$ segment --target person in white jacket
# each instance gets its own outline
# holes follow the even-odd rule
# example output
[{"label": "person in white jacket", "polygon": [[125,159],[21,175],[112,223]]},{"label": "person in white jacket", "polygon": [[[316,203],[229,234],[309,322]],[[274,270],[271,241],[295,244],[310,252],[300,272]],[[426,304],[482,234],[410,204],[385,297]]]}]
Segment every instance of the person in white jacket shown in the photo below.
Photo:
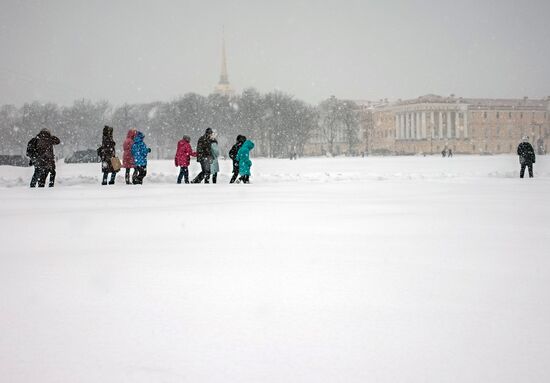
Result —
[{"label": "person in white jacket", "polygon": [[214,130],[211,136],[211,161],[210,172],[212,176],[212,183],[217,183],[217,174],[219,171],[219,164],[218,160],[219,154],[219,149],[217,139],[217,132],[215,131]]}]

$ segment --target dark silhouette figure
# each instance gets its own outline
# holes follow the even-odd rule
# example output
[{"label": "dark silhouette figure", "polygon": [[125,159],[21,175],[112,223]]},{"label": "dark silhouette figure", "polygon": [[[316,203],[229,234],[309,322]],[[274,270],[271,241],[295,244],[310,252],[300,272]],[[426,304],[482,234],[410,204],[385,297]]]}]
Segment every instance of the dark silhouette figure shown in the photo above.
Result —
[{"label": "dark silhouette figure", "polygon": [[201,167],[201,172],[193,179],[192,183],[201,183],[204,178],[204,183],[207,184],[209,183],[210,175],[210,169],[212,157],[211,148],[211,140],[212,130],[211,128],[207,128],[204,135],[199,138],[197,145],[197,160]]},{"label": "dark silhouette figure", "polygon": [[233,168],[232,172],[233,174],[230,183],[234,183],[237,179],[239,176],[239,162],[236,158],[239,150],[242,146],[245,141],[246,141],[246,137],[242,135],[238,135],[236,139],[236,142],[232,147],[229,152],[229,156],[233,163]]},{"label": "dark silhouette figure", "polygon": [[114,169],[112,161],[116,154],[115,147],[116,145],[113,139],[113,127],[105,126],[103,130],[102,144],[97,150],[98,156],[100,157],[102,165],[102,172],[103,174],[102,185],[107,185],[108,174],[112,174],[108,184],[111,185],[115,184],[116,173],[121,169]]},{"label": "dark silhouette figure", "polygon": [[522,141],[519,145],[517,149],[517,154],[518,154],[521,167],[520,170],[520,178],[524,178],[525,169],[527,166],[529,173],[529,177],[533,179],[533,165],[536,160],[535,152],[533,147],[528,141],[529,137],[525,136]]},{"label": "dark silhouette figure", "polygon": [[55,158],[53,148],[54,145],[58,145],[60,142],[59,138],[54,136],[46,129],[42,129],[37,136],[30,140],[27,146],[27,155],[30,159],[30,163],[35,166],[35,171],[31,180],[30,186],[35,187],[37,183],[39,187],[44,187],[49,174],[49,187],[53,187],[55,183],[56,172],[55,168]]}]

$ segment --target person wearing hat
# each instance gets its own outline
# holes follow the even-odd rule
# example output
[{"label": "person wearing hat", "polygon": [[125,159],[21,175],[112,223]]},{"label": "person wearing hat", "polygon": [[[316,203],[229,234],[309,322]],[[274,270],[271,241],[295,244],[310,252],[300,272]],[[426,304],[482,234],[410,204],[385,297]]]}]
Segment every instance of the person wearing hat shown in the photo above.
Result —
[{"label": "person wearing hat", "polygon": [[190,136],[184,135],[178,143],[177,148],[175,159],[175,166],[180,166],[180,172],[177,179],[177,184],[181,184],[183,177],[185,184],[189,184],[189,176],[188,167],[190,164],[190,156],[196,157],[197,153],[193,151],[190,142]]},{"label": "person wearing hat", "polygon": [[535,152],[533,146],[529,142],[529,136],[523,136],[522,140],[517,149],[517,154],[519,155],[519,159],[521,167],[520,172],[520,178],[524,178],[525,169],[527,166],[529,173],[529,177],[533,179],[533,165],[536,160]]},{"label": "person wearing hat", "polygon": [[239,150],[242,146],[245,141],[246,141],[246,137],[242,135],[238,135],[236,139],[236,142],[230,150],[229,152],[229,156],[233,162],[233,174],[230,183],[234,183],[237,179],[239,176],[239,162],[236,158]]},{"label": "person wearing hat", "polygon": [[210,169],[212,156],[211,147],[211,140],[212,130],[211,128],[207,128],[203,136],[200,137],[197,144],[197,160],[201,167],[201,172],[193,179],[192,183],[200,183],[204,180],[205,184],[209,183],[210,175]]},{"label": "person wearing hat", "polygon": [[132,146],[132,154],[134,158],[134,162],[136,167],[137,175],[134,179],[132,183],[141,185],[147,173],[147,157],[151,150],[145,143],[144,140],[145,137],[143,133],[138,131],[134,139],[134,143]]},{"label": "person wearing hat", "polygon": [[[108,126],[104,126],[102,136],[102,145],[97,149],[97,153],[101,160],[101,167],[103,175],[102,180],[102,185],[114,185],[115,183],[116,173],[121,169],[115,169],[112,162],[113,158],[116,156],[116,152],[115,148],[116,144],[113,138],[113,128]],[[108,181],[109,173],[111,176],[109,182]]]},{"label": "person wearing hat", "polygon": [[[121,166],[125,168],[125,181],[127,185],[133,184],[133,180],[137,177],[138,173],[135,165],[134,158],[132,154],[132,147],[134,143],[134,140],[137,134],[137,130],[133,128],[127,132],[127,136],[123,143],[123,166]],[[130,173],[131,169],[135,169],[133,170],[132,181],[130,178]]]},{"label": "person wearing hat", "polygon": [[28,143],[27,154],[31,159],[31,163],[35,166],[35,171],[32,177],[30,187],[35,187],[37,182],[39,187],[44,187],[49,174],[49,187],[54,187],[56,172],[55,158],[53,146],[60,144],[60,139],[52,135],[48,129],[42,129],[35,138],[34,138]]}]

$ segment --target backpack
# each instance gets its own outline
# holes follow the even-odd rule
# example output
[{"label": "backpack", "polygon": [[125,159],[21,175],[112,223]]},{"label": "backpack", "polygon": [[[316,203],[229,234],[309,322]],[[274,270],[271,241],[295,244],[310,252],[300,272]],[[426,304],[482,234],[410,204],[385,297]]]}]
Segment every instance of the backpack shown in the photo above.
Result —
[{"label": "backpack", "polygon": [[34,137],[28,142],[26,152],[26,156],[32,159],[36,158],[38,155],[37,151],[38,151],[37,145],[38,141],[37,137]]}]

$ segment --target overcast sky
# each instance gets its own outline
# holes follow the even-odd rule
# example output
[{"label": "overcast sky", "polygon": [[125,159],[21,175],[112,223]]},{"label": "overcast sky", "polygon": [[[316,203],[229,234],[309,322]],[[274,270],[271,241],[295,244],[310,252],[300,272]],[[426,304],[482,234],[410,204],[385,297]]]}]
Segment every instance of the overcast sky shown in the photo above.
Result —
[{"label": "overcast sky", "polygon": [[424,1],[382,0],[299,1],[295,0],[262,1],[256,0],[209,1],[67,0],[20,1],[0,0],[0,104],[17,104],[37,100],[70,104],[76,98],[105,99],[118,105],[127,102],[168,101],[189,92],[209,94],[218,81],[220,68],[222,25],[226,32],[229,78],[237,91],[252,86],[263,92],[279,89],[314,104],[331,95],[351,99],[410,98],[429,93],[470,97],[544,97],[550,95],[550,0],[467,0],[463,1],[429,0]]}]

